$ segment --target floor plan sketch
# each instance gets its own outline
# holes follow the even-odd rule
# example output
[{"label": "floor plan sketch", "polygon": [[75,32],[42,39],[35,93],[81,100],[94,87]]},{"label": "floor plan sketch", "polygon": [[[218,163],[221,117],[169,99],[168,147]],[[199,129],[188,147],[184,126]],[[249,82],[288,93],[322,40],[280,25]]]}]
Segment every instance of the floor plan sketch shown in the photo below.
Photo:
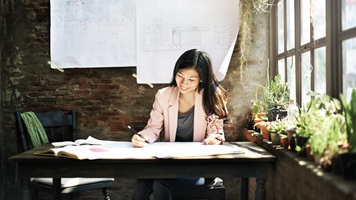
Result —
[{"label": "floor plan sketch", "polygon": [[[148,1],[142,0],[136,0],[137,27],[137,70],[138,76],[152,83],[169,83],[171,78],[171,74],[176,60],[180,54],[189,49],[197,48],[207,51],[211,56],[215,72],[220,74],[219,79],[222,80],[225,76],[226,71],[220,69],[228,69],[221,64],[229,64],[229,52],[230,48],[234,47],[238,31],[239,23],[239,0],[226,0],[222,1],[216,0],[182,0],[178,1],[170,0],[152,0]],[[226,63],[226,56],[228,58]]]},{"label": "floor plan sketch", "polygon": [[90,67],[109,67],[132,66],[136,66],[136,28],[135,1],[129,0],[51,0],[51,61],[63,68]]},{"label": "floor plan sketch", "polygon": [[172,28],[172,45],[202,45],[203,42],[202,39],[203,32],[209,30],[209,27],[205,26],[185,26],[181,27],[177,26]]},{"label": "floor plan sketch", "polygon": [[209,53],[212,59],[214,71],[219,81],[224,79],[231,57],[239,29],[240,19],[240,9],[239,0],[126,0],[50,0],[51,23],[50,32],[50,46],[52,67],[67,68],[130,67],[137,67],[138,84],[142,80],[152,83],[169,83],[175,62],[184,51],[195,48],[203,50]]},{"label": "floor plan sketch", "polygon": [[194,25],[186,26],[158,24],[153,24],[149,25],[143,25],[142,32],[139,36],[142,41],[142,48],[147,51],[164,50],[182,49],[187,48],[193,48],[197,46],[203,47],[218,48],[225,48],[230,46],[233,39],[234,34],[231,34],[233,29],[233,25]]}]

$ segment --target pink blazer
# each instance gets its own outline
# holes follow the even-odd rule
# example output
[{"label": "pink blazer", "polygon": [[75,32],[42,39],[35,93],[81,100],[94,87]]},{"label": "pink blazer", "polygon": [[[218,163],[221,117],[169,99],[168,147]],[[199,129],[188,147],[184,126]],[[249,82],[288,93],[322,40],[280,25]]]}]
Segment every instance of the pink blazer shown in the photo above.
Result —
[{"label": "pink blazer", "polygon": [[[162,130],[164,127],[164,142],[174,142],[176,137],[176,133],[178,117],[178,99],[179,92],[177,87],[166,87],[161,89],[156,93],[155,100],[153,104],[153,108],[150,114],[150,118],[146,126],[140,133],[148,137],[148,139],[151,143],[156,141],[159,137]],[[200,142],[204,140],[207,136],[213,133],[219,132],[224,134],[223,129],[223,119],[215,119],[214,121],[214,116],[207,116],[203,108],[202,95],[203,91],[199,92],[201,93],[196,92],[195,95],[194,120],[194,127],[193,142]],[[213,123],[215,120],[215,124]]]}]

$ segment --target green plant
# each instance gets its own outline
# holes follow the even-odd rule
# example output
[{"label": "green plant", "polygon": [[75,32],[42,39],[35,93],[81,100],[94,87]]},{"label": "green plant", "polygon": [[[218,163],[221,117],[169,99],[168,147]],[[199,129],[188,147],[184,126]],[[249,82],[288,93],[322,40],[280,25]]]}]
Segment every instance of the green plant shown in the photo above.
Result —
[{"label": "green plant", "polygon": [[331,168],[332,158],[343,150],[339,147],[346,142],[346,138],[345,117],[340,112],[341,108],[340,101],[325,94],[320,96],[313,92],[311,92],[312,99],[306,105],[305,109],[299,109],[299,113],[295,119],[296,129],[296,135],[308,138],[308,144],[310,145],[311,153],[316,163],[328,170]]},{"label": "green plant", "polygon": [[295,123],[296,127],[296,135],[303,137],[309,137],[319,130],[324,122],[325,118],[325,114],[321,111],[308,111],[310,112],[301,111],[296,119]]},{"label": "green plant", "polygon": [[315,134],[319,130],[323,129],[326,118],[339,112],[341,108],[340,101],[325,94],[316,98],[317,94],[312,92],[312,100],[307,103],[305,109],[299,109],[298,115],[295,117],[296,135],[304,137],[309,137]]},{"label": "green plant", "polygon": [[254,117],[255,118],[258,113],[261,113],[266,112],[265,105],[265,95],[263,95],[263,101],[260,101],[258,93],[259,94],[261,91],[264,92],[265,88],[264,86],[258,85],[259,86],[255,88],[254,96],[254,100],[252,102],[252,109]]},{"label": "green plant", "polygon": [[318,97],[317,98],[318,94],[314,92],[309,92],[308,95],[309,95],[313,98],[306,104],[307,111],[313,111],[320,110],[324,110],[326,115],[329,115],[337,113],[340,111],[341,107],[340,101],[334,98],[331,98],[329,95],[325,94],[324,94]]},{"label": "green plant", "polygon": [[267,87],[265,91],[265,95],[268,107],[268,110],[286,110],[289,104],[290,96],[290,91],[287,83],[284,83],[281,78],[281,75],[276,75],[274,78]]},{"label": "green plant", "polygon": [[326,116],[324,122],[316,132],[310,137],[309,142],[311,149],[311,153],[313,156],[316,163],[320,165],[324,168],[330,168],[332,159],[335,155],[339,154],[341,149],[339,148],[340,144],[344,144],[346,141],[345,118],[342,114],[334,114]]},{"label": "green plant", "polygon": [[349,151],[352,152],[356,152],[356,91],[355,87],[352,91],[350,102],[348,103],[343,95],[340,96],[341,102],[342,104],[343,114],[345,118],[346,128],[347,137],[347,141],[349,145]]},{"label": "green plant", "polygon": [[285,135],[288,125],[288,121],[282,120],[275,120],[277,121],[273,121],[268,125],[267,130],[271,133],[283,134],[284,133]]},{"label": "green plant", "polygon": [[255,98],[253,102],[253,106],[252,108],[253,114],[253,116],[255,119],[257,114],[260,110],[260,105],[258,97],[258,91],[256,87],[255,92],[255,96],[254,94]]}]

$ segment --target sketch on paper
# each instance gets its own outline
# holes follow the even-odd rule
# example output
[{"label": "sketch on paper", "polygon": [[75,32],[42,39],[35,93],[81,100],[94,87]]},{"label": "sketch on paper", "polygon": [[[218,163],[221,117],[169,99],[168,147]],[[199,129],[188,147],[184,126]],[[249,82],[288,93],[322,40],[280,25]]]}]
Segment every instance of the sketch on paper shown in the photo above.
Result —
[{"label": "sketch on paper", "polygon": [[169,83],[175,62],[180,55],[188,49],[197,48],[208,52],[212,58],[214,71],[219,81],[224,79],[235,44],[239,28],[239,0],[153,0],[51,0],[51,29],[50,42],[52,67],[65,68],[72,68],[125,67],[136,66],[138,76],[150,83]]},{"label": "sketch on paper", "polygon": [[51,61],[62,68],[91,67],[109,67],[132,66],[136,66],[136,30],[135,1],[129,0],[67,0],[57,1],[51,1]]},{"label": "sketch on paper", "polygon": [[218,80],[222,80],[225,76],[232,53],[232,49],[235,45],[239,24],[239,0],[226,0],[222,1],[216,0],[182,0],[178,1],[170,0],[153,0],[149,1],[141,0],[136,0],[137,24],[137,32],[138,36],[137,45],[137,75],[152,83],[169,83],[171,78],[175,62],[182,53],[189,49],[196,48],[204,50],[209,53],[212,59],[215,74],[217,75]]}]

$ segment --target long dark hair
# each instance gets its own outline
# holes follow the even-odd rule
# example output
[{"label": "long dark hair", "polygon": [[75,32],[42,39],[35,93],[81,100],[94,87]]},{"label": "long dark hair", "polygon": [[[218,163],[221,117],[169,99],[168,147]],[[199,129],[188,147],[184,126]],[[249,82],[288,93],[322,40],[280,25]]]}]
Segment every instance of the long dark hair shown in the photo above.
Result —
[{"label": "long dark hair", "polygon": [[201,81],[198,87],[199,94],[203,88],[203,103],[204,109],[207,115],[215,114],[221,118],[227,118],[228,112],[226,105],[227,101],[227,94],[225,90],[218,82],[212,69],[211,61],[209,56],[206,52],[199,50],[195,49],[191,49],[183,53],[178,59],[176,63],[174,68],[172,80],[169,86],[177,86],[175,78],[178,70],[183,69],[195,69],[198,73]]}]

